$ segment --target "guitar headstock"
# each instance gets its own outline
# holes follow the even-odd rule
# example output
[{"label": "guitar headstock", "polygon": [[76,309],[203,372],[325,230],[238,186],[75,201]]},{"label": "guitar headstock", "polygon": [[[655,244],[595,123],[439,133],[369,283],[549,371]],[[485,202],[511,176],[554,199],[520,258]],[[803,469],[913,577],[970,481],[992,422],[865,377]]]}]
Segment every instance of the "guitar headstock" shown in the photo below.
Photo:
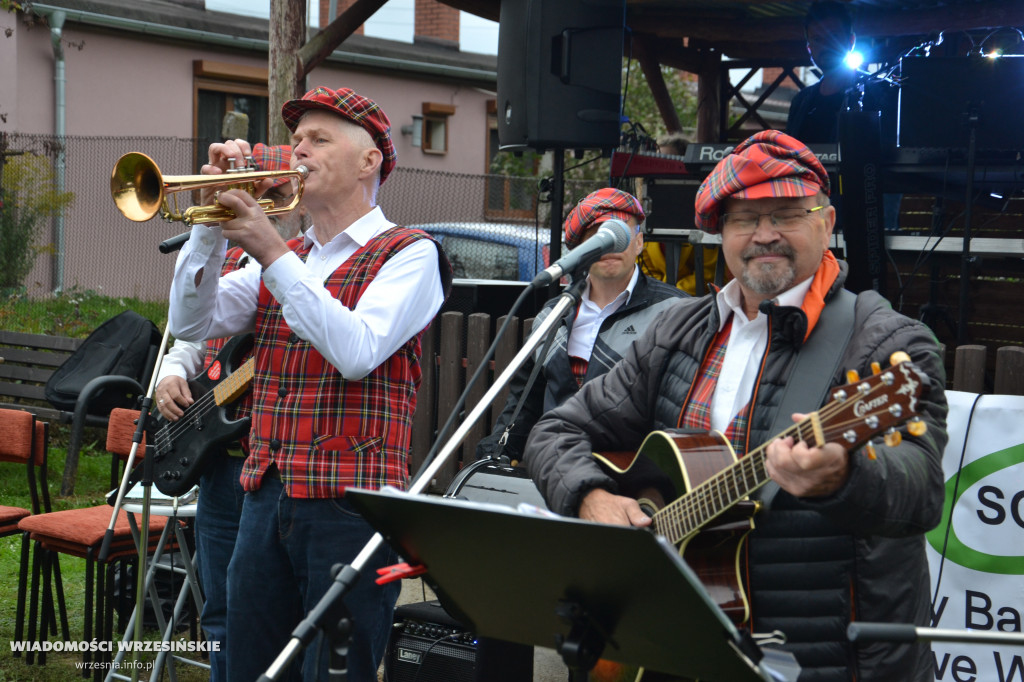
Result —
[{"label": "guitar headstock", "polygon": [[854,372],[847,372],[849,383],[832,391],[832,401],[817,412],[825,442],[842,442],[849,451],[867,444],[868,457],[874,459],[875,454],[871,440],[877,434],[885,432],[885,443],[890,446],[897,446],[903,440],[897,426],[909,421],[907,431],[918,437],[926,432],[926,424],[919,419],[917,403],[928,378],[911,363],[908,354],[900,352],[889,358],[893,365],[883,370],[875,363],[872,367],[872,375],[862,379]]}]

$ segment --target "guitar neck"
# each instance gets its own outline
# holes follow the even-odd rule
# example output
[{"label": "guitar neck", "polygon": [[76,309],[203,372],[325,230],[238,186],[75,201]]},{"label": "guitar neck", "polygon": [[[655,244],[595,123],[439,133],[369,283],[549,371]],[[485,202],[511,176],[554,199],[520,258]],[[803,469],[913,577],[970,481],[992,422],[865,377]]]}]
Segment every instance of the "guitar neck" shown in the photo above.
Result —
[{"label": "guitar neck", "polygon": [[250,357],[246,362],[213,388],[214,399],[217,405],[222,406],[234,402],[248,387],[254,376],[255,359]]},{"label": "guitar neck", "polygon": [[[654,530],[674,544],[678,544],[698,531],[737,503],[751,495],[770,481],[765,466],[767,445],[772,439],[748,453],[686,494],[667,505],[653,515]],[[782,438],[793,436],[796,440],[823,445],[825,441],[818,416],[816,411],[778,436]]]}]

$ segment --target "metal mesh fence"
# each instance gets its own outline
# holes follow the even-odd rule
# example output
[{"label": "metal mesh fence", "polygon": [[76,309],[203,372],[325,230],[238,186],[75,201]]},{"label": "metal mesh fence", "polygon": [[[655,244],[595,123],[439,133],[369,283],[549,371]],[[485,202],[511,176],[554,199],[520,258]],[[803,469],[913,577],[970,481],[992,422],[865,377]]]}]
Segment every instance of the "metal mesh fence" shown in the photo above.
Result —
[{"label": "metal mesh fence", "polygon": [[[25,217],[29,204],[47,201],[37,196],[40,188],[68,194],[67,207],[36,211],[28,235],[14,244],[28,250],[31,261],[27,274],[15,285],[4,286],[2,294],[39,299],[62,290],[90,290],[106,296],[156,301],[165,300],[173,270],[174,256],[158,252],[159,242],[187,230],[184,225],[155,219],[141,224],[129,221],[118,212],[111,197],[109,177],[118,157],[130,151],[141,151],[152,157],[164,175],[193,175],[197,141],[187,138],[155,137],[104,137],[27,135],[14,133],[0,136],[0,196],[3,211]],[[398,168],[381,188],[378,200],[389,220],[406,225],[424,225],[437,232],[458,269],[457,276],[524,279],[543,266],[548,241],[550,206],[539,193],[537,180]],[[565,211],[601,182],[566,183]],[[189,191],[168,194],[181,211],[193,203]],[[14,236],[4,221],[5,251]],[[509,246],[518,250],[510,257]]]}]

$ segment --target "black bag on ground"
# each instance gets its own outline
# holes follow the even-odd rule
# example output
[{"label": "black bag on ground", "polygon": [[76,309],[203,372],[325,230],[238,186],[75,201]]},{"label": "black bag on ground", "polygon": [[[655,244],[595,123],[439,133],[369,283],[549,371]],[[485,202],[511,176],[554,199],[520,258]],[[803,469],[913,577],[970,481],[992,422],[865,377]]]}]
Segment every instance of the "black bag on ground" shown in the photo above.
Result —
[{"label": "black bag on ground", "polygon": [[[160,332],[153,322],[131,310],[126,310],[103,323],[89,335],[79,348],[57,369],[47,382],[44,391],[45,398],[56,408],[67,411],[73,411],[79,395],[88,382],[100,376],[115,375],[127,376],[141,382],[152,347],[158,347],[161,339]],[[87,406],[90,415],[107,415],[114,407],[126,407],[124,389],[111,387],[99,390]]]}]

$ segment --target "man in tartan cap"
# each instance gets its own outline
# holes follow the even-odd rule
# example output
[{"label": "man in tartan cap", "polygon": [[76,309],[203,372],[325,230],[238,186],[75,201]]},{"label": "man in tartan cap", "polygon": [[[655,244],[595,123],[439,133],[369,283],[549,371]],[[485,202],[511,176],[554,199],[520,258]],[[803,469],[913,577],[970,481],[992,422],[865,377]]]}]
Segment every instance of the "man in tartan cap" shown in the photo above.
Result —
[{"label": "man in tartan cap", "polygon": [[[282,116],[291,133],[291,168],[306,167],[302,205],[313,223],[301,238],[284,242],[252,196],[237,190],[220,192],[216,200],[237,217],[215,226],[195,226],[176,264],[168,323],[176,337],[194,340],[255,332],[250,447],[240,478],[245,495],[237,541],[228,572],[227,677],[240,680],[260,678],[288,642],[294,629],[333,584],[332,565],[351,564],[375,532],[343,498],[346,488],[406,487],[411,427],[420,375],[420,339],[448,293],[452,273],[439,245],[423,232],[398,226],[386,219],[376,200],[378,187],[388,178],[396,162],[388,117],[375,102],[346,88],[318,87],[283,105]],[[395,553],[383,546],[363,567],[364,573],[343,600],[353,624],[346,662],[349,680],[374,680],[388,639],[400,584],[376,585],[373,571],[396,562]],[[211,145],[204,174],[220,174],[251,151],[248,141],[233,140]],[[311,646],[293,662],[291,673],[308,680],[327,679],[330,646]],[[227,238],[237,242],[262,266],[215,277]],[[205,191],[204,203],[214,200],[212,191]]]},{"label": "man in tartan cap", "polygon": [[[197,503],[195,533],[197,552],[202,558],[197,568],[204,595],[201,622],[206,640],[221,643],[221,647],[210,652],[210,682],[220,682],[228,680],[225,642],[227,626],[227,572],[237,537],[244,491],[239,479],[248,449],[247,438],[217,447],[209,455],[199,483],[203,494]],[[162,362],[154,395],[159,413],[172,422],[177,421],[195,401],[189,383],[216,362],[227,339],[213,339],[195,342],[176,339]],[[251,164],[256,171],[290,170],[291,146],[256,143],[252,149]],[[293,239],[303,231],[302,209],[269,216],[282,239]],[[286,177],[275,180],[263,196],[280,205],[290,204],[296,191],[294,182]],[[221,273],[225,274],[250,265],[258,266],[244,250],[236,246],[227,250]],[[251,403],[248,393],[233,404],[233,419],[243,419],[249,415]]]},{"label": "man in tartan cap", "polygon": [[[477,447],[477,458],[506,456],[511,462],[520,460],[529,431],[542,413],[562,403],[585,382],[605,373],[620,359],[628,347],[667,306],[683,295],[683,291],[641,273],[636,261],[643,248],[643,235],[640,228],[646,216],[638,200],[628,192],[608,187],[593,191],[574,207],[564,221],[565,244],[572,250],[597,233],[602,223],[608,220],[618,220],[627,224],[634,236],[624,251],[605,255],[589,268],[587,285],[577,309],[570,312],[555,331],[555,339],[544,358],[540,349],[520,367],[511,382],[506,404],[490,435],[480,440]],[[556,297],[548,301],[536,317],[535,325],[543,321],[557,301]],[[536,362],[541,362],[541,370],[531,385],[529,379]]]},{"label": "man in tartan cap", "polygon": [[[718,164],[698,190],[695,221],[699,229],[722,234],[722,253],[734,279],[718,292],[677,302],[662,314],[615,367],[539,420],[526,443],[525,463],[553,512],[614,524],[650,526],[652,522],[628,492],[633,477],[615,475],[591,453],[634,451],[649,432],[668,429],[717,431],[740,458],[756,450],[768,477],[761,510],[744,545],[726,548],[720,568],[734,573],[742,600],[727,590],[738,619],[754,634],[781,631],[802,669],[800,680],[933,680],[933,660],[928,643],[851,643],[845,633],[851,620],[926,624],[930,622],[929,572],[922,534],[939,523],[944,497],[941,457],[946,443],[945,375],[936,339],[927,327],[896,312],[873,290],[854,295],[842,289],[848,268],[828,251],[835,218],[824,168],[802,142],[772,129],[752,136]],[[903,435],[903,444],[876,444],[871,457],[836,435],[817,440],[805,428],[800,439],[778,437],[846,382],[845,369],[869,376],[874,363],[887,368],[895,351],[906,351],[922,374],[912,373],[922,391],[914,407],[927,428]],[[687,491],[657,489],[669,500]],[[780,415],[780,402],[799,410]],[[825,431],[842,435],[850,424]]]}]

